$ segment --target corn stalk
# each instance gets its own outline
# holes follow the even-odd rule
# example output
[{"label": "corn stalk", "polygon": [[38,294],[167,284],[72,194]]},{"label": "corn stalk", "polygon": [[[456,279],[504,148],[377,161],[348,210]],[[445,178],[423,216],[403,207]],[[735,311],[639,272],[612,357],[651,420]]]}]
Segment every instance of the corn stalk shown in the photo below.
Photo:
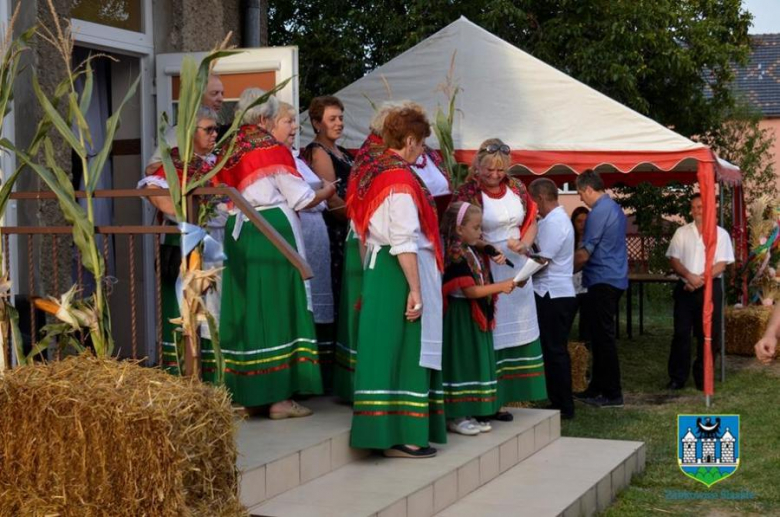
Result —
[{"label": "corn stalk", "polygon": [[[266,102],[268,98],[286,86],[290,79],[284,81],[246,107],[244,111],[236,115],[229,129],[216,145],[220,150],[220,159],[209,172],[199,177],[190,177],[189,166],[194,154],[193,140],[197,126],[197,114],[211,71],[219,59],[238,53],[225,48],[227,37],[221,45],[210,53],[198,64],[189,56],[185,56],[181,64],[178,115],[176,130],[179,156],[182,163],[181,180],[173,162],[170,148],[165,137],[170,127],[167,115],[163,112],[158,128],[158,139],[163,167],[177,222],[182,223],[195,218],[197,214],[188,214],[187,197],[193,190],[206,184],[221,171],[234,151],[236,133],[246,110]],[[183,247],[185,241],[182,237],[182,259],[180,274],[182,285],[181,316],[172,322],[181,325],[174,337],[174,344],[183,340],[189,357],[193,358],[193,364],[188,366],[186,373],[195,376],[199,375],[198,365],[199,349],[197,332],[201,321],[206,321],[210,330],[212,345],[217,362],[216,371],[217,384],[223,383],[223,371],[222,356],[216,322],[203,301],[203,295],[216,284],[218,269],[202,270],[202,243],[187,256]],[[198,225],[203,226],[208,220],[198,216]]]},{"label": "corn stalk", "polygon": [[[114,344],[111,332],[111,319],[104,286],[105,263],[96,243],[93,197],[105,165],[110,155],[113,139],[119,127],[122,112],[127,102],[135,95],[140,76],[131,85],[122,101],[107,121],[104,145],[90,158],[88,146],[93,146],[90,129],[86,121],[86,115],[91,102],[94,84],[91,60],[103,56],[93,55],[74,69],[72,62],[73,41],[68,24],[63,27],[51,1],[47,0],[51,16],[51,27],[43,24],[38,32],[42,39],[52,45],[62,59],[66,76],[51,95],[44,92],[35,73],[32,82],[34,92],[44,114],[30,152],[26,152],[16,148],[9,142],[4,140],[1,145],[15,152],[20,163],[32,169],[55,194],[64,216],[73,227],[74,242],[79,250],[84,267],[93,275],[95,282],[95,291],[86,303],[95,310],[97,320],[95,326],[88,329],[91,342],[98,357],[110,356],[113,352]],[[62,137],[78,158],[83,172],[86,210],[76,201],[75,194],[69,175],[57,162],[53,144],[49,134],[51,127]],[[34,157],[41,145],[43,149],[43,162],[38,162]],[[76,87],[77,81],[84,77],[83,91],[79,94]]]},{"label": "corn stalk", "polygon": [[461,90],[454,77],[454,70],[456,53],[454,51],[449,70],[444,82],[438,86],[437,90],[442,92],[448,99],[447,113],[442,110],[441,106],[437,106],[433,128],[440,145],[440,150],[446,169],[450,172],[453,186],[457,187],[464,182],[468,174],[468,165],[457,162],[455,155],[455,148],[453,134],[454,117],[457,110],[455,106],[457,95]]},{"label": "corn stalk", "polygon": [[[29,29],[13,40],[13,32],[19,12],[20,5],[17,6],[5,32],[0,50],[2,57],[0,63],[0,136],[3,133],[5,118],[10,112],[10,106],[13,99],[13,87],[19,72],[20,60],[23,52],[27,50],[29,42],[35,32],[35,27]],[[6,368],[11,367],[11,358],[6,355],[8,344],[12,343],[17,359],[21,363],[25,363],[36,353],[26,356],[23,352],[21,334],[18,323],[19,317],[15,307],[11,304],[12,286],[6,263],[2,246],[0,246],[0,377]],[[7,177],[2,177],[3,182],[0,188],[0,216],[4,216],[6,207],[21,169],[17,169]],[[2,233],[0,229],[0,242],[2,242]]]}]

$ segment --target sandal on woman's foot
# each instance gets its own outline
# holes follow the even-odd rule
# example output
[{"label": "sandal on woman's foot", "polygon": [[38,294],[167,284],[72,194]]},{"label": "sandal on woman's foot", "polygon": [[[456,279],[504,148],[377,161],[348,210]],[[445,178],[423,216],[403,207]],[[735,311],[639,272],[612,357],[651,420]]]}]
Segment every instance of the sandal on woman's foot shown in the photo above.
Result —
[{"label": "sandal on woman's foot", "polygon": [[274,410],[269,411],[269,417],[273,420],[277,420],[291,418],[297,418],[310,416],[313,413],[311,409],[301,405],[296,402],[291,400],[286,409]]},{"label": "sandal on woman's foot", "polygon": [[429,446],[427,447],[421,447],[417,449],[413,449],[406,445],[396,445],[383,451],[384,456],[390,458],[402,458],[417,459],[430,458],[436,456],[437,452],[435,448]]},{"label": "sandal on woman's foot", "polygon": [[512,413],[511,413],[507,411],[500,411],[490,417],[490,419],[499,421],[504,422],[509,422],[513,421],[514,417],[513,417]]}]

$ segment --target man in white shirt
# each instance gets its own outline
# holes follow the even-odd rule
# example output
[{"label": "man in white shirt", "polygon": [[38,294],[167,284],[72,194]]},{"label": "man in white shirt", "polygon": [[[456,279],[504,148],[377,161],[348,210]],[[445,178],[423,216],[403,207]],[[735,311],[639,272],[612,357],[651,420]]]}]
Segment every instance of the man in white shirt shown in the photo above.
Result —
[{"label": "man in white shirt", "polygon": [[[703,390],[703,347],[704,341],[702,323],[704,283],[705,249],[701,235],[703,212],[701,196],[697,193],[691,197],[691,210],[692,222],[677,229],[670,243],[666,256],[670,259],[671,267],[680,278],[674,289],[674,336],[672,341],[668,365],[669,382],[667,388],[673,390],[683,389],[691,370],[691,333],[695,335],[698,343],[696,359],[693,364],[693,377],[698,390]],[[722,275],[727,265],[735,262],[731,238],[725,229],[717,227],[717,245],[712,269],[713,283],[712,295],[714,308],[712,322],[713,350],[720,350],[720,332],[722,317]]]},{"label": "man in white shirt", "polygon": [[530,196],[538,206],[540,217],[535,245],[540,249],[538,255],[549,260],[548,265],[534,276],[533,282],[544,362],[547,390],[551,409],[561,410],[561,418],[570,419],[574,417],[571,376],[571,363],[568,351],[568,337],[577,305],[573,284],[574,230],[568,215],[558,203],[558,188],[551,179],[541,178],[532,182],[529,187]]}]

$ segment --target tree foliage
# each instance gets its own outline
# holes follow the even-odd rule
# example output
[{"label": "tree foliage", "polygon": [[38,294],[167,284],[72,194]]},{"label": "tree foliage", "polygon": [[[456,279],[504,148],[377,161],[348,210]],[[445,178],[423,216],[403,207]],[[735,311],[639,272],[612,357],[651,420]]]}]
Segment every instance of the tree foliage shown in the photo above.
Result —
[{"label": "tree foliage", "polygon": [[729,83],[733,77],[731,62],[744,62],[749,52],[748,27],[752,16],[743,9],[741,0],[513,0],[289,0],[272,3],[269,12],[269,40],[271,45],[298,45],[300,49],[301,103],[305,107],[313,96],[334,93],[457,19],[462,15],[500,37],[615,99],[687,136],[709,132],[721,124],[723,114],[734,102]]},{"label": "tree foliage", "polygon": [[719,128],[699,139],[709,146],[722,158],[740,167],[743,177],[743,185],[745,192],[746,203],[750,206],[759,196],[766,195],[777,198],[780,193],[777,186],[777,181],[772,150],[775,142],[775,136],[772,131],[761,127],[762,114],[740,98],[734,107],[724,113],[725,120]]}]

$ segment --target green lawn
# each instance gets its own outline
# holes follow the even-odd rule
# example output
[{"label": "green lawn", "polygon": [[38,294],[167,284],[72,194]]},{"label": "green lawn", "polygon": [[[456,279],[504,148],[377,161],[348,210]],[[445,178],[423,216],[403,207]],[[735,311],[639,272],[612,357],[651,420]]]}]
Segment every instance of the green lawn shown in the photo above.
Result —
[{"label": "green lawn", "polygon": [[[780,363],[765,368],[751,358],[727,356],[726,382],[722,384],[717,376],[712,408],[706,409],[703,395],[690,387],[675,395],[665,391],[667,354],[672,332],[671,297],[669,289],[658,286],[647,293],[645,335],[638,336],[638,315],[635,310],[634,338],[630,341],[625,334],[625,309],[620,309],[623,321],[619,346],[626,408],[620,409],[597,409],[577,403],[576,420],[562,422],[562,434],[566,436],[635,440],[647,443],[646,471],[633,479],[631,486],[622,492],[605,516],[663,515],[701,516],[758,515],[780,515],[780,484],[776,477],[780,468],[780,407],[777,396],[780,391]],[[676,418],[679,413],[741,414],[741,466],[732,476],[708,489],[702,484],[685,476],[678,468],[676,456]],[[667,497],[667,491],[683,491],[698,494],[719,493],[723,490],[731,492],[752,492],[754,500],[677,500]]]}]

